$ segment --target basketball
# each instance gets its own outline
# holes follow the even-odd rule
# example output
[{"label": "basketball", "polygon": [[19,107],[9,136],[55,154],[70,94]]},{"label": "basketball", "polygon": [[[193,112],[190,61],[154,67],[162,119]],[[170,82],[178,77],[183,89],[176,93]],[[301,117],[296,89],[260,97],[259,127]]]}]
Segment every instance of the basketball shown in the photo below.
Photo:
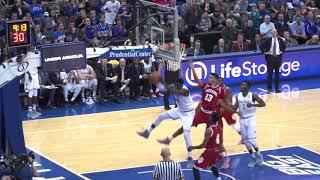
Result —
[{"label": "basketball", "polygon": [[156,84],[160,82],[162,78],[160,73],[158,71],[154,71],[156,72],[153,72],[150,78],[151,83],[155,85]]}]

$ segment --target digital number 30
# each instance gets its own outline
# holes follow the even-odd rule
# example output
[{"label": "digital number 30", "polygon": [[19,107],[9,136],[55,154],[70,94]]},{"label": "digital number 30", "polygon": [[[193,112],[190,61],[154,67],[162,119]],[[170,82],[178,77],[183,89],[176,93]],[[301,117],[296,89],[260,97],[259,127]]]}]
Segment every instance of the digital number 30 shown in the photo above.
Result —
[{"label": "digital number 30", "polygon": [[21,32],[19,33],[14,33],[13,35],[13,39],[14,43],[24,42],[25,38],[24,35],[25,34]]}]

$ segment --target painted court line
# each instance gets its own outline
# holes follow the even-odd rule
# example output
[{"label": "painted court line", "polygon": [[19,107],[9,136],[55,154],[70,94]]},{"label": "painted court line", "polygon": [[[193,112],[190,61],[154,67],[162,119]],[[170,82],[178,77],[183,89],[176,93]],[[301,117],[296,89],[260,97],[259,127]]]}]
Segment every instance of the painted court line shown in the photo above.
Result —
[{"label": "painted court line", "polygon": [[[143,110],[152,108],[156,108],[161,109],[164,111],[163,109],[163,105],[158,105],[160,106],[146,107],[139,108],[133,109],[125,109],[112,111],[100,112],[91,113],[85,114],[74,115],[68,116],[64,116],[54,117],[42,119],[31,119],[23,120],[23,122],[27,122],[25,123],[36,121],[41,121],[54,120],[63,119],[67,117],[73,117],[84,116],[88,116],[97,114],[114,113],[122,111],[121,112],[121,113],[128,112],[126,111]],[[173,105],[175,104],[171,104],[169,105]]]},{"label": "painted court line", "polygon": [[[111,124],[113,123],[109,123],[102,125],[93,125],[91,126],[85,125],[77,127],[63,128],[56,129],[50,130],[44,130],[28,132],[25,132],[25,134],[32,134],[47,133],[51,133],[65,131],[75,130],[79,129],[96,128],[114,127],[118,127],[130,125],[144,125],[147,123],[129,123],[125,122],[127,123],[117,123]],[[257,125],[263,126],[280,127],[287,128],[302,129],[307,130],[320,131],[320,129],[314,128],[308,128],[304,127],[279,125],[269,124],[263,124],[257,123]]]},{"label": "painted court line", "polygon": [[310,161],[301,157],[297,155],[293,154],[295,156],[305,161],[305,162],[309,162],[308,163],[313,165],[317,167],[318,167],[319,171],[320,169],[320,165]]},{"label": "painted court line", "polygon": [[256,88],[259,90],[265,92],[269,92],[267,90],[260,88]]},{"label": "painted court line", "polygon": [[36,171],[39,173],[50,172],[52,171],[49,169],[41,169]]},{"label": "painted court line", "polygon": [[[297,145],[297,146],[312,152],[316,154],[320,155],[320,152],[315,151],[310,149],[311,148],[307,148],[301,145]],[[320,143],[316,143],[319,144],[320,144]]]},{"label": "painted court line", "polygon": [[31,131],[33,132],[25,132],[25,134],[30,134],[47,133],[51,133],[63,131],[66,131],[79,129],[96,128],[113,127],[125,126],[130,125],[145,125],[146,123],[119,123],[111,124],[113,123],[107,124],[109,123],[102,125],[97,125],[89,126],[85,125],[77,127],[67,128],[62,128],[51,130]]},{"label": "painted court line", "polygon": [[[96,171],[92,171],[81,173],[83,174],[87,174],[103,172],[113,171],[122,170],[137,168],[139,168],[147,166],[153,166],[156,164],[147,164],[149,165],[145,165],[132,167],[119,168],[104,170]],[[305,148],[298,145],[290,145],[292,146],[278,147],[274,148],[270,148],[262,150],[262,152],[273,150],[283,149],[287,148],[298,147]],[[244,154],[249,153],[245,151],[246,152],[242,152],[229,154],[229,157],[232,156]],[[180,163],[184,162],[188,162],[186,161],[180,161]]]},{"label": "painted court line", "polygon": [[257,125],[264,126],[279,127],[287,128],[302,129],[307,130],[320,131],[320,129],[318,128],[309,128],[305,127],[291,126],[281,125],[267,124],[263,124],[257,123]]},{"label": "painted court line", "polygon": [[[76,116],[81,116],[97,114],[106,113],[112,113],[121,111],[122,112],[137,110],[142,110],[152,108],[161,108],[164,106],[162,105],[158,105],[160,106],[149,107],[145,107],[133,109],[118,110],[112,111],[101,112],[85,114],[75,115],[59,117],[54,117],[42,119],[34,119],[22,120],[25,122],[42,121],[52,120],[56,120],[62,118]],[[299,90],[299,92],[310,91],[316,91],[320,90],[320,88],[311,88],[313,89],[309,89]],[[262,88],[256,88],[259,90],[265,92],[267,92],[268,91]],[[285,93],[286,92],[283,92],[279,94]],[[271,94],[275,94],[277,93],[273,93]],[[172,103],[171,105],[173,105]]]},{"label": "painted court line", "polygon": [[65,178],[63,177],[47,178],[35,177],[33,177],[32,180],[65,180]]},{"label": "painted court line", "polygon": [[[231,179],[229,180],[236,180],[234,177],[224,173],[220,172],[219,173],[219,174],[227,177]],[[137,174],[142,174],[153,173],[153,171],[139,171],[141,172],[137,172]],[[204,169],[200,170],[200,171],[212,173],[210,170],[205,170]],[[183,171],[192,171],[192,169],[180,169]]]},{"label": "painted court line", "polygon": [[86,177],[82,175],[77,173],[70,169],[65,167],[65,166],[59,163],[58,163],[50,158],[49,158],[41,153],[35,150],[34,150],[28,146],[26,146],[26,147],[34,152],[39,155],[54,163],[63,168],[76,175],[84,179],[85,180],[91,180]]}]

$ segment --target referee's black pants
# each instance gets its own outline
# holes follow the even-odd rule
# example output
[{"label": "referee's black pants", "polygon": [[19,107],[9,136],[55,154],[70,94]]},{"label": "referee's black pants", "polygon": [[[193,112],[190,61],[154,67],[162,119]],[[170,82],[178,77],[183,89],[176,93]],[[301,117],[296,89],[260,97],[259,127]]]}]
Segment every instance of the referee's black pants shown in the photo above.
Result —
[{"label": "referee's black pants", "polygon": [[281,90],[279,89],[280,77],[280,70],[282,59],[282,55],[272,56],[274,55],[268,55],[266,56],[267,66],[267,70],[268,74],[267,81],[267,85],[268,91],[272,91],[272,84],[273,72],[275,72],[275,90],[277,91]]}]

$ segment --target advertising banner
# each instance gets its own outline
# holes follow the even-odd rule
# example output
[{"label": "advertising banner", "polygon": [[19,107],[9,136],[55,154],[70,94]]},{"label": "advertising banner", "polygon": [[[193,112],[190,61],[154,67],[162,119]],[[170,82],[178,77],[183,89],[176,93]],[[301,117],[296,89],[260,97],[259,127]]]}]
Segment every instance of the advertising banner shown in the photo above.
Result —
[{"label": "advertising banner", "polygon": [[46,46],[41,47],[41,59],[42,67],[43,71],[50,72],[57,72],[77,69],[81,69],[86,67],[86,47],[85,43],[67,43],[63,44]]},{"label": "advertising banner", "polygon": [[119,58],[129,59],[140,58],[138,59],[148,58],[152,56],[152,48],[150,47],[141,46],[141,48],[134,48],[130,47],[124,48],[110,48],[110,50],[100,56],[101,59],[121,59]]},{"label": "advertising banner", "polygon": [[[244,80],[247,80],[255,82],[260,81],[267,81],[267,68],[265,58],[263,55],[254,55],[256,56],[238,57],[233,58],[232,56],[226,58],[211,60],[206,57],[206,60],[202,60],[200,56],[192,59],[198,76],[201,80],[206,81],[208,80],[210,73],[214,72],[225,78],[225,84],[235,84],[240,83]],[[301,78],[309,76],[315,76],[320,75],[320,50],[314,49],[315,50],[310,50],[295,52],[288,52],[284,54],[282,62],[280,76],[280,80],[292,78],[293,79],[297,78]],[[192,74],[187,61],[183,61],[182,67],[184,74],[184,78],[186,86],[190,88],[197,86],[197,84]]]}]

